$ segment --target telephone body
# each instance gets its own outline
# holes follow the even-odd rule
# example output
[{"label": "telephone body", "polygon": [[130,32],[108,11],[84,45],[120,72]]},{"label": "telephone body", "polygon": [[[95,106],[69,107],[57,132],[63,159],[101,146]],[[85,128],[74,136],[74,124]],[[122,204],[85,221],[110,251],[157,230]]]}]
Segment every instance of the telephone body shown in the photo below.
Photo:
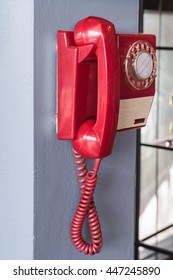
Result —
[{"label": "telephone body", "polygon": [[[74,158],[80,158],[95,159],[94,174],[96,174],[100,163],[99,160],[111,154],[115,136],[117,131],[138,128],[146,125],[147,120],[155,92],[156,63],[156,40],[154,35],[138,34],[117,34],[113,23],[101,18],[93,17],[88,17],[78,22],[73,31],[58,31],[57,37],[58,51],[57,49],[58,62],[57,66],[58,70],[57,117],[57,136],[59,140],[73,140]],[[100,252],[97,246],[90,248],[85,245],[81,241],[84,251],[91,254]],[[83,175],[83,184],[94,175],[90,173],[86,180],[87,173],[85,165]],[[76,164],[80,163],[77,170],[78,172],[83,165],[78,159]],[[75,245],[77,249],[80,246]]]}]

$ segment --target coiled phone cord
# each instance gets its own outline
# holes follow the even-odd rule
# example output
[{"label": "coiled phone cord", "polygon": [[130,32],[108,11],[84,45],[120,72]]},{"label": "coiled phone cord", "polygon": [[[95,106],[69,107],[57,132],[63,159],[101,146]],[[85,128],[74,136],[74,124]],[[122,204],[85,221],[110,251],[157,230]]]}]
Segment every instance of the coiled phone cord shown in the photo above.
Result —
[{"label": "coiled phone cord", "polygon": [[[77,175],[79,187],[81,190],[81,195],[79,203],[71,225],[71,239],[74,245],[80,252],[84,252],[84,254],[88,254],[93,255],[99,253],[101,249],[102,245],[102,235],[101,228],[96,208],[93,198],[94,191],[96,186],[97,178],[97,173],[101,160],[96,158],[93,170],[88,171],[86,165],[85,159],[73,149],[74,162],[76,166]],[[87,218],[90,230],[92,244],[88,243],[83,239],[82,234],[82,229],[85,218]]]}]

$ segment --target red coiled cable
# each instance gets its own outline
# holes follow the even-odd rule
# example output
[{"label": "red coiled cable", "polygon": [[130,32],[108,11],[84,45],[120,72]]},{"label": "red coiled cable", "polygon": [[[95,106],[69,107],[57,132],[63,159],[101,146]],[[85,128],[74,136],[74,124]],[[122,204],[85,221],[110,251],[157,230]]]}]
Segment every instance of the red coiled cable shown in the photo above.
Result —
[{"label": "red coiled cable", "polygon": [[[95,204],[93,198],[94,191],[96,186],[97,178],[97,172],[99,168],[100,163],[100,159],[95,159],[95,164],[93,170],[87,171],[85,159],[75,151],[73,151],[76,167],[79,186],[81,190],[81,195],[79,203],[71,225],[71,239],[74,245],[80,252],[84,252],[84,254],[88,254],[93,255],[99,253],[101,249],[102,245],[102,234],[99,220]],[[83,239],[82,234],[82,229],[85,218],[87,217],[90,230],[92,244],[88,243]]]}]

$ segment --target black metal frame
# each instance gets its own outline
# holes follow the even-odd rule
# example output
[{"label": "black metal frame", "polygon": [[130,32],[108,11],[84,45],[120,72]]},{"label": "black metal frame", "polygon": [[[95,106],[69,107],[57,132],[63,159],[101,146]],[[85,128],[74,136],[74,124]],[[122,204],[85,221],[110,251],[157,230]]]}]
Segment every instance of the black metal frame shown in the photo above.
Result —
[{"label": "black metal frame", "polygon": [[[150,254],[145,258],[151,257],[157,253],[160,253],[168,256],[168,258],[172,258],[173,256],[173,251],[168,250],[163,248],[150,245],[145,242],[150,240],[150,238],[154,237],[167,230],[170,228],[173,228],[173,224],[170,225],[152,234],[141,240],[139,240],[139,222],[140,200],[140,182],[141,160],[141,146],[172,151],[173,151],[173,147],[167,147],[160,143],[154,143],[150,144],[146,143],[141,143],[141,133],[139,128],[137,131],[136,141],[137,145],[136,152],[136,195],[135,216],[135,238],[134,255],[134,259],[139,259],[139,247],[142,247],[150,250],[154,252]],[[140,0],[139,19],[139,32],[143,32],[143,11],[146,7],[147,1],[143,0]],[[158,1],[152,1],[150,0],[148,3],[153,3],[153,5],[156,5],[156,2],[159,3],[157,10],[165,10],[167,9],[163,9],[163,2],[162,0]],[[173,51],[173,47],[157,47],[157,50],[160,50]],[[173,11],[173,9],[168,10]],[[172,7],[173,8],[173,4]]]},{"label": "black metal frame", "polygon": [[140,149],[140,144],[141,136],[139,128],[137,131],[136,140],[137,145],[136,146],[136,193],[135,191],[136,196],[135,215],[135,243],[134,250],[135,248],[134,255],[134,259],[138,260],[139,258],[138,246],[139,232],[139,220],[140,202],[140,168],[141,170],[140,157],[141,154]]},{"label": "black metal frame", "polygon": [[[140,160],[141,154],[140,150],[141,136],[140,129],[137,129],[136,138],[136,183],[135,202],[135,234],[134,259],[138,259],[139,258],[138,247],[139,228],[139,220],[140,202],[140,168],[141,168],[140,164]],[[138,19],[139,24],[138,31],[141,32],[143,31],[143,3],[144,5],[143,0],[140,0],[139,3],[139,21]]]},{"label": "black metal frame", "polygon": [[154,144],[141,143],[140,146],[142,146],[154,148],[158,149],[167,150],[173,151],[173,147],[168,147],[160,145]]},{"label": "black metal frame", "polygon": [[154,0],[144,0],[143,3],[144,10],[145,9],[153,10],[157,10],[161,9],[163,11],[173,11],[173,2],[169,0],[160,0],[162,1]]}]

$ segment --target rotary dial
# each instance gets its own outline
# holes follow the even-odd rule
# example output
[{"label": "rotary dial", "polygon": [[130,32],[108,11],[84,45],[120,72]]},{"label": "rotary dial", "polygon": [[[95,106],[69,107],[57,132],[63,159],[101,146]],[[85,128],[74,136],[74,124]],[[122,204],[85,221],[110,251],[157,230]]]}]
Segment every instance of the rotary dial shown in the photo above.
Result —
[{"label": "rotary dial", "polygon": [[125,64],[125,68],[126,76],[128,81],[132,87],[138,90],[146,89],[147,88],[151,85],[154,80],[156,76],[156,71],[157,63],[155,51],[151,44],[145,41],[136,41],[129,49],[126,57]]}]

